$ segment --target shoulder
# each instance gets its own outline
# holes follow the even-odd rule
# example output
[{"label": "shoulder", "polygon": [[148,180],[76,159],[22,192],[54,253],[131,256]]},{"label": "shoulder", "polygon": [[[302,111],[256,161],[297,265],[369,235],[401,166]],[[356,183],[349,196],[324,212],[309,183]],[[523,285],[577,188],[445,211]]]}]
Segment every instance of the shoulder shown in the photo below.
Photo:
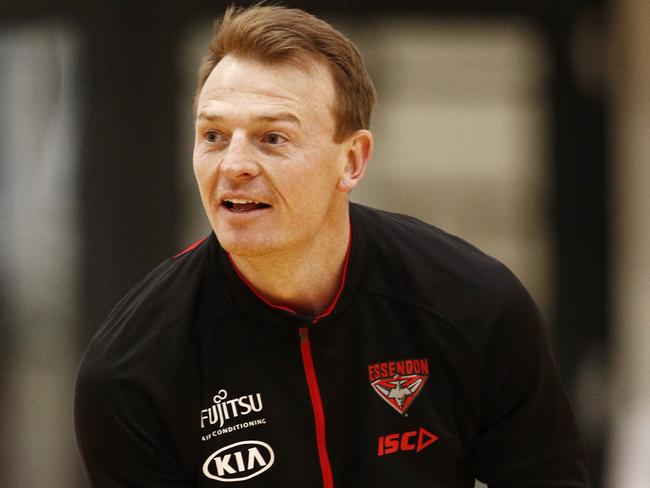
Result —
[{"label": "shoulder", "polygon": [[[373,286],[393,289],[408,285],[409,293],[422,288],[431,291],[431,286],[435,285],[434,291],[440,286],[451,287],[457,291],[486,292],[508,286],[514,278],[505,265],[464,240],[416,218],[400,214],[354,205],[353,212],[363,227],[363,231],[367,236],[367,250],[371,255],[371,262],[374,266],[370,272],[378,276]],[[388,281],[381,279],[382,275],[389,278]]]},{"label": "shoulder", "polygon": [[153,479],[187,478],[192,466],[192,449],[181,449],[182,463],[176,450],[194,427],[189,414],[198,408],[193,394],[199,387],[194,373],[198,367],[194,352],[197,330],[201,317],[208,318],[202,311],[206,306],[201,294],[208,293],[214,298],[205,269],[209,240],[204,240],[191,249],[163,262],[139,282],[114,308],[91,341],[77,374],[74,405],[75,429],[80,450],[90,477],[98,485],[114,484],[114,475],[161,485]]},{"label": "shoulder", "polygon": [[499,321],[505,309],[517,303],[532,303],[526,290],[510,270],[502,263],[466,241],[413,217],[354,205],[353,213],[364,228],[363,232],[368,236],[366,250],[370,254],[367,284],[368,290],[428,311],[456,328],[480,349],[478,342],[484,342],[491,331],[492,326]]},{"label": "shoulder", "polygon": [[91,340],[84,357],[79,374],[79,379],[85,382],[102,382],[106,387],[115,386],[116,379],[122,384],[155,384],[172,372],[177,369],[188,353],[195,333],[198,298],[205,283],[205,257],[208,240],[204,239],[191,249],[161,263],[130,290],[117,304]]}]

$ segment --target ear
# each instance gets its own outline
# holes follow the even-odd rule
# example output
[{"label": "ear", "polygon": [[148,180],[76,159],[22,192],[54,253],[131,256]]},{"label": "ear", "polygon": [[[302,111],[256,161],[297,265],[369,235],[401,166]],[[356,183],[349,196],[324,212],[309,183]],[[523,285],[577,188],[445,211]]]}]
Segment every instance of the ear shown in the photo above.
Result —
[{"label": "ear", "polygon": [[372,133],[368,130],[362,129],[354,132],[350,135],[348,140],[347,161],[345,167],[337,185],[338,190],[344,192],[350,192],[361,180],[364,176],[368,161],[372,155],[373,143]]}]

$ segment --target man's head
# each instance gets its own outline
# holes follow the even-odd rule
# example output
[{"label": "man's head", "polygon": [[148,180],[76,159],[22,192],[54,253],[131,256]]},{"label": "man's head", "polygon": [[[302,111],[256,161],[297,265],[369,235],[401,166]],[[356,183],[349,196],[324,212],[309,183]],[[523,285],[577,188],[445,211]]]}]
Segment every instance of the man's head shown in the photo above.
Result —
[{"label": "man's head", "polygon": [[289,62],[301,65],[309,59],[326,65],[333,78],[336,92],[333,110],[336,124],[335,140],[339,141],[352,132],[359,129],[369,129],[371,113],[376,100],[376,93],[359,52],[352,42],[327,23],[301,10],[274,6],[255,6],[245,9],[230,6],[218,24],[216,32],[209,46],[210,53],[204,60],[199,70],[197,98],[210,74],[219,61],[229,54],[239,58],[255,60],[265,64]]},{"label": "man's head", "polygon": [[[211,43],[212,54],[201,70],[200,88],[197,93],[194,168],[205,210],[222,246],[236,256],[292,256],[318,248],[323,250],[347,238],[347,195],[362,178],[372,149],[372,137],[367,128],[374,92],[358,53],[349,41],[327,24],[303,12],[277,7],[253,7],[242,11],[230,9]],[[353,106],[360,97],[362,107]]]}]

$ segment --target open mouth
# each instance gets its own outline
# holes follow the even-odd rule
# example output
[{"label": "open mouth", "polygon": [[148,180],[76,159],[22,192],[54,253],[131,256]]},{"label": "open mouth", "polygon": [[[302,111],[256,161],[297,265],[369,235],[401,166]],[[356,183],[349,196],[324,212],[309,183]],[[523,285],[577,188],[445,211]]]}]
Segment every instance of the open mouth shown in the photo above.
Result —
[{"label": "open mouth", "polygon": [[271,206],[262,202],[258,202],[253,200],[233,199],[226,199],[221,203],[224,207],[232,212],[238,213],[242,213],[249,212],[266,208]]}]

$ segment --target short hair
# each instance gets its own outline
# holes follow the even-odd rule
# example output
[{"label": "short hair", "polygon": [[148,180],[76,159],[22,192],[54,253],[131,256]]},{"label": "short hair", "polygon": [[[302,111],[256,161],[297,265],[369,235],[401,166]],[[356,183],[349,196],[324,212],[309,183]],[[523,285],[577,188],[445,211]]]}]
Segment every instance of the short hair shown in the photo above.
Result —
[{"label": "short hair", "polygon": [[376,101],[376,92],[358,49],[349,39],[326,22],[302,10],[273,5],[256,4],[245,9],[231,5],[215,25],[215,33],[209,45],[210,54],[203,60],[199,70],[196,100],[214,67],[228,54],[265,63],[293,62],[299,64],[307,58],[323,63],[332,74],[335,87],[333,114],[336,124],[334,139],[339,142],[356,130],[369,128],[372,109]]}]

